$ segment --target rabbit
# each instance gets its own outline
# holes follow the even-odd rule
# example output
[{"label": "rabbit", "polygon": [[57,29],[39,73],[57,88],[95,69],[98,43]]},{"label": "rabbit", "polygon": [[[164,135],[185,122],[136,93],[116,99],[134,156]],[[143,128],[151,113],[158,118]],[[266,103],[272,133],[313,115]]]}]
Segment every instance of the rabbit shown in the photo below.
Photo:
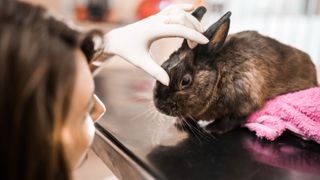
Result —
[{"label": "rabbit", "polygon": [[[170,78],[170,82],[168,86],[163,85],[159,82],[156,82],[153,92],[153,99],[155,107],[162,113],[171,116],[177,117],[178,124],[187,121],[200,121],[211,122],[203,128],[206,132],[216,134],[223,134],[243,124],[247,116],[251,113],[262,107],[267,100],[281,94],[309,88],[317,86],[316,68],[309,56],[305,53],[295,48],[281,43],[274,39],[262,35],[255,31],[244,31],[227,36],[230,24],[230,20],[231,12],[228,12],[206,30],[203,34],[211,41],[207,44],[203,45],[198,44],[195,48],[190,49],[187,44],[187,40],[184,40],[181,47],[176,51],[161,65],[166,71]],[[205,7],[199,7],[192,14],[200,21],[207,10]]]}]

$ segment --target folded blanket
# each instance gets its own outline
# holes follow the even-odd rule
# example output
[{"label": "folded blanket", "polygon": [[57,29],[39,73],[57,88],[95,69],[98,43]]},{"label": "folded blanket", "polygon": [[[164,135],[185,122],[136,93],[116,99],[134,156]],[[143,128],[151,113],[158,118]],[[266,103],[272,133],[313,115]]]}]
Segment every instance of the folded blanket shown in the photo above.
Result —
[{"label": "folded blanket", "polygon": [[249,116],[244,126],[250,130],[256,132],[257,137],[265,138],[272,141],[278,137],[286,130],[292,131],[296,134],[301,136],[304,140],[312,140],[320,144],[320,87],[309,89],[283,95],[278,96],[266,102],[266,103],[261,109],[254,113]]}]

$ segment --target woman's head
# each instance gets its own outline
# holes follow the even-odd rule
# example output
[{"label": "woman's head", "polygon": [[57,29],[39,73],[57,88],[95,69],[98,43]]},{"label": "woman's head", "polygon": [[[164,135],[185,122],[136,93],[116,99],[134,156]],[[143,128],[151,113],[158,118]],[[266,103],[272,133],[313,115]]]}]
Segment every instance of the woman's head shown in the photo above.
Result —
[{"label": "woman's head", "polygon": [[87,59],[81,50],[82,44],[81,40],[82,34],[71,29],[62,23],[49,16],[47,12],[41,8],[19,2],[3,3],[0,6],[0,130],[2,165],[3,169],[0,176],[5,177],[0,179],[69,179],[69,169],[76,165],[92,140],[94,129],[92,119],[97,119],[105,109],[93,95],[94,86]]}]

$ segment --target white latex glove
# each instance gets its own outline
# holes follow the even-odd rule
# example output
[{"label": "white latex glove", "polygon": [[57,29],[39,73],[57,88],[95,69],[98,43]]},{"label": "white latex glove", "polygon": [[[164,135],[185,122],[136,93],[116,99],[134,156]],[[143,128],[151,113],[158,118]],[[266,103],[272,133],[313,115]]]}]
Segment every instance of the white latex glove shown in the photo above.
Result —
[{"label": "white latex glove", "polygon": [[[182,37],[200,44],[205,44],[210,41],[202,34],[203,30],[202,26],[198,20],[189,13],[194,9],[194,6],[189,4],[181,4],[179,5],[171,5],[159,13],[137,22],[111,31],[104,36],[105,46],[105,53],[118,55],[138,67],[144,70],[164,85],[169,85],[169,77],[165,70],[155,62],[154,62],[149,53],[150,45],[157,39],[169,37]],[[188,42],[189,46],[194,46],[194,43]]]}]

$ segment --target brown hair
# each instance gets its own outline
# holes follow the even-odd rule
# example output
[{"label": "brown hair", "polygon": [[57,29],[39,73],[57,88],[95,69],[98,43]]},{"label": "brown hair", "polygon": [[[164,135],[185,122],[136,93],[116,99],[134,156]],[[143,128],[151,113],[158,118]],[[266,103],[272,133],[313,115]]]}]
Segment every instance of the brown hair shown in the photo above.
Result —
[{"label": "brown hair", "polygon": [[49,16],[45,10],[39,7],[20,2],[9,2],[2,1],[0,4],[0,110],[1,168],[0,179],[12,179],[27,180],[39,179],[43,180],[54,179],[70,179],[70,169],[64,155],[61,139],[61,129],[69,109],[71,94],[73,90],[76,73],[75,64],[75,49],[80,47],[80,33],[69,28],[64,24]]}]

